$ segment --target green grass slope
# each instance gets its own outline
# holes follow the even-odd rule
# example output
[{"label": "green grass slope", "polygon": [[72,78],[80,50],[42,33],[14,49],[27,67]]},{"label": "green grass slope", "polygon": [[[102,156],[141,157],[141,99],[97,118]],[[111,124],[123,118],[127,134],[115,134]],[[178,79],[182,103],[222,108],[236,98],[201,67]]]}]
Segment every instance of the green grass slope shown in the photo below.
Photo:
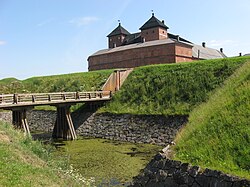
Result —
[{"label": "green grass slope", "polygon": [[61,75],[46,76],[40,77],[35,77],[24,80],[23,81],[12,78],[9,78],[0,80],[0,93],[6,93],[4,94],[13,93],[39,93],[56,92],[65,91],[63,92],[86,91],[90,91],[99,90],[106,81],[109,76],[112,72],[112,70],[105,70],[101,71],[97,71],[80,73],[76,73]]},{"label": "green grass slope", "polygon": [[13,129],[11,125],[0,121],[0,186],[10,187],[15,186],[68,186],[83,186],[70,175],[64,175],[66,173],[56,167],[60,166],[50,159],[48,151],[44,149],[41,143],[36,141],[32,141],[32,139],[26,136],[21,132]]},{"label": "green grass slope", "polygon": [[249,58],[245,58],[230,58],[215,60],[200,61],[187,63],[147,66],[136,68],[133,71],[125,82],[121,89],[107,106],[101,110],[102,112],[121,113],[144,114],[154,114],[177,115],[185,115],[190,113],[194,107],[207,100],[211,91],[219,86],[238,68]]},{"label": "green grass slope", "polygon": [[176,138],[176,145],[174,149],[175,154],[174,158],[186,162],[188,162],[199,165],[205,168],[206,167],[219,170],[250,179],[250,100],[250,61],[248,61],[229,78],[221,88],[215,90],[213,94],[209,98],[208,102],[201,105],[192,111],[190,115],[189,122],[182,130]]}]

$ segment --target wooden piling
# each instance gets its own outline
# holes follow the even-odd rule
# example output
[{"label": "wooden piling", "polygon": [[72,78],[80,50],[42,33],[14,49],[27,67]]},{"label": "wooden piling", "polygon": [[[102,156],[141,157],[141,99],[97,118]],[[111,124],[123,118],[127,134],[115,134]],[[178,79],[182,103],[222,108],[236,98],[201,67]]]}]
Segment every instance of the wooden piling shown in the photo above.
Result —
[{"label": "wooden piling", "polygon": [[23,108],[19,109],[17,109],[12,111],[12,124],[13,124],[15,128],[22,129],[24,130],[25,134],[30,135],[29,125],[28,125],[26,113],[27,110]]},{"label": "wooden piling", "polygon": [[74,140],[77,138],[76,133],[72,120],[70,113],[70,105],[58,105],[57,108],[57,116],[55,125],[53,131],[52,137],[58,139],[63,138],[61,139],[68,140]]}]

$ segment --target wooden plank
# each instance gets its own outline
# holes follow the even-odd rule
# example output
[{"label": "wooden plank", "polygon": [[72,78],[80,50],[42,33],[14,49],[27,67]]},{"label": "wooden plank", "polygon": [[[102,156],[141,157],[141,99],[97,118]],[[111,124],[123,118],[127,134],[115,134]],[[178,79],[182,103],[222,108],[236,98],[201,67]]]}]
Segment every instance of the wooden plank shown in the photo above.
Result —
[{"label": "wooden plank", "polygon": [[26,130],[28,135],[31,136],[28,123],[26,118],[25,116],[24,123],[25,121]]},{"label": "wooden plank", "polygon": [[75,140],[76,139],[76,135],[74,127],[71,119],[70,114],[66,114],[67,123],[68,125],[71,137],[72,140]]},{"label": "wooden plank", "polygon": [[20,105],[21,106],[30,105],[34,106],[35,104],[38,105],[42,105],[54,103],[56,104],[74,101],[79,100],[79,102],[90,101],[92,100],[97,101],[98,99],[103,100],[103,98],[111,98],[112,94],[108,91],[96,91],[94,92],[66,92],[50,93],[46,93],[26,94],[11,94],[1,95],[1,98],[0,109],[2,105],[6,108],[8,106]]}]

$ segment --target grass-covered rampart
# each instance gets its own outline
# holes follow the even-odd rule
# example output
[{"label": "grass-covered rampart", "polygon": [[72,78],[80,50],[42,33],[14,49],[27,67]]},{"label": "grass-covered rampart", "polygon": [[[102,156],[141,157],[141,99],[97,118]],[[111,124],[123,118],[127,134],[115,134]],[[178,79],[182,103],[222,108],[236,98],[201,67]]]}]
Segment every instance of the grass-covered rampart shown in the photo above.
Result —
[{"label": "grass-covered rampart", "polygon": [[207,167],[233,174],[250,179],[250,97],[250,60],[240,68],[227,80],[223,86],[215,90],[210,96],[208,102],[204,103],[191,112],[189,119],[189,123],[185,126],[176,138],[176,146],[174,147],[175,155],[175,159],[199,165],[203,167]]},{"label": "grass-covered rampart", "polygon": [[103,71],[97,71],[80,73],[76,73],[61,75],[46,76],[38,77],[34,77],[24,80],[18,80],[14,78],[8,78],[0,80],[0,93],[8,94],[9,93],[39,93],[60,92],[64,92],[87,91],[92,91],[101,89],[101,88],[106,81],[109,76],[112,72],[112,70],[105,70]]},{"label": "grass-covered rampart", "polygon": [[249,58],[228,58],[224,59],[200,61],[190,63],[170,64],[147,66],[137,68],[131,73],[119,92],[115,96],[113,99],[102,111],[114,113],[150,114],[181,115],[189,114],[192,109],[207,100],[211,91],[223,84],[226,79]]}]

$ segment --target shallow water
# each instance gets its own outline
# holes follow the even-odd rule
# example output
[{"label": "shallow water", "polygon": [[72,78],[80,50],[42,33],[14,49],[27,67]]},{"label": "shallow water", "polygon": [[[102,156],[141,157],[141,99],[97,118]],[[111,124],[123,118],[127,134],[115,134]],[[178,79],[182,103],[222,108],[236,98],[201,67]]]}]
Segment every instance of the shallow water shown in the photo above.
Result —
[{"label": "shallow water", "polygon": [[138,175],[140,170],[144,168],[146,165],[152,158],[162,147],[154,145],[148,144],[137,144],[106,140],[102,139],[94,139],[84,138],[79,140],[73,141],[68,141],[56,142],[57,150],[55,156],[63,157],[63,159],[67,159],[68,163],[73,165],[74,168],[77,169],[80,174],[85,177],[88,178],[94,177],[97,186],[119,186],[123,184],[127,184],[131,181],[134,176]]}]

